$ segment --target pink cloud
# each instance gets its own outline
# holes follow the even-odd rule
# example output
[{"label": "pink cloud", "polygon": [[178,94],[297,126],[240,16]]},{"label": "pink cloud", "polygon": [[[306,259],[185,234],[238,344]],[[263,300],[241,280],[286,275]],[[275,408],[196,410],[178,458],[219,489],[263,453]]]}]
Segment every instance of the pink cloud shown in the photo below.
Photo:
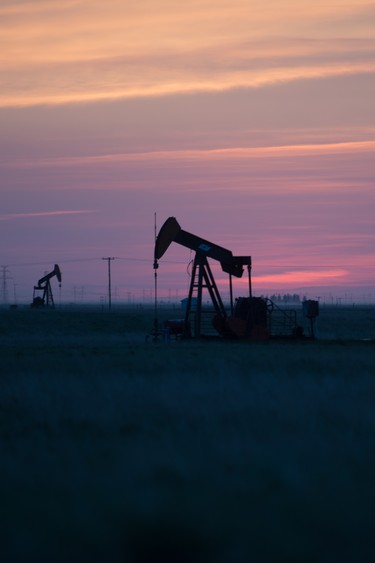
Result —
[{"label": "pink cloud", "polygon": [[19,219],[33,217],[46,217],[64,215],[71,215],[91,213],[95,213],[95,210],[61,210],[57,211],[38,212],[26,213],[9,213],[0,215],[0,221],[7,221],[15,219]]},{"label": "pink cloud", "polygon": [[326,285],[337,285],[337,283],[343,281],[338,278],[343,278],[349,274],[349,270],[339,269],[328,269],[324,271],[300,270],[284,272],[279,274],[263,275],[258,276],[258,275],[253,276],[253,282],[259,287],[268,287],[272,286],[287,287]]}]

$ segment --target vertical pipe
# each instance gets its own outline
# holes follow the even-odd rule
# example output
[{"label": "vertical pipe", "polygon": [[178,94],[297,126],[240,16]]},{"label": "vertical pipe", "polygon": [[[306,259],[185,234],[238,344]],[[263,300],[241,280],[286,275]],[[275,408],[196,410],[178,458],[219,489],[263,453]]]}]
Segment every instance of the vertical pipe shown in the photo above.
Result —
[{"label": "vertical pipe", "polygon": [[232,274],[229,274],[230,293],[230,306],[231,314],[232,316],[234,311],[233,306],[233,291],[232,278]]},{"label": "vertical pipe", "polygon": [[248,273],[249,289],[249,296],[251,299],[252,295],[252,291],[251,274],[251,265],[248,265],[247,267]]}]

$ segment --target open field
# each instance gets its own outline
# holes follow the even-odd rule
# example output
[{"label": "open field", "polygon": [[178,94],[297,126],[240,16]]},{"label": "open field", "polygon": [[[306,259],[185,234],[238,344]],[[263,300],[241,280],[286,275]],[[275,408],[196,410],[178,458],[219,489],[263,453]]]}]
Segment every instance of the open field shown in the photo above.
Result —
[{"label": "open field", "polygon": [[[221,341],[145,342],[145,336],[152,328],[153,312],[144,308],[106,311],[65,309],[52,311],[21,309],[0,311],[0,496],[2,561],[147,563],[234,562],[373,562],[375,546],[375,308],[332,308],[321,308],[318,341],[227,342]],[[180,316],[180,311],[160,310],[160,319]]]}]

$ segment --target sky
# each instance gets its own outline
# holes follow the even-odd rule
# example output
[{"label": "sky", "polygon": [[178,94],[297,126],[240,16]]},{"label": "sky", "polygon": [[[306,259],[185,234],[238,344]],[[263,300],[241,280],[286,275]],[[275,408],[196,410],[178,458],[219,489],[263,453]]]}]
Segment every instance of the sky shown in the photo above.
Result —
[{"label": "sky", "polygon": [[[64,0],[2,0],[0,4],[0,284],[0,302],[30,303],[35,283],[58,263],[62,272],[62,287],[52,278],[51,285],[60,302],[106,302],[108,285],[107,258],[111,257],[112,302],[138,302],[153,298],[155,217],[157,233],[167,217],[175,216],[183,229],[229,249],[236,255],[251,255],[253,294],[293,293],[330,302],[375,301],[375,222],[375,3],[361,0],[230,0],[192,0],[182,3],[175,0]],[[187,295],[192,252],[173,242],[158,264],[158,292],[162,299],[179,299]],[[214,262],[214,276],[225,297],[227,277]],[[235,296],[246,295],[247,276],[234,281]]]}]

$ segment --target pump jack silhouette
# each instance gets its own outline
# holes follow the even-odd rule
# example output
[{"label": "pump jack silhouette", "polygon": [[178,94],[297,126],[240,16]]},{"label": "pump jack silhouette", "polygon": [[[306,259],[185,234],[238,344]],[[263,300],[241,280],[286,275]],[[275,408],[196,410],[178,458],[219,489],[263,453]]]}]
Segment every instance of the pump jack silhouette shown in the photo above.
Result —
[{"label": "pump jack silhouette", "polygon": [[[282,311],[270,299],[252,296],[251,270],[252,262],[251,256],[234,256],[231,251],[216,244],[183,230],[175,218],[170,216],[165,222],[161,228],[155,242],[154,257],[154,264],[155,272],[158,267],[158,260],[164,255],[171,243],[175,242],[195,252],[184,321],[178,324],[174,321],[166,321],[171,330],[180,330],[182,337],[190,337],[199,338],[204,336],[203,318],[206,311],[203,306],[203,290],[207,290],[213,306],[214,314],[211,318],[211,326],[224,338],[245,339],[267,339],[277,335],[284,337],[299,337],[301,328],[296,325],[296,311]],[[229,274],[230,306],[229,315],[223,303],[208,260],[209,258],[219,262],[223,272]],[[237,298],[233,304],[233,296],[232,277],[242,278],[246,266],[248,274],[248,296]],[[281,319],[277,327],[274,321],[277,316]],[[274,312],[278,314],[272,316]]]},{"label": "pump jack silhouette", "polygon": [[[51,285],[50,280],[56,276],[59,283],[59,287],[61,287],[61,283],[62,277],[61,272],[59,266],[55,263],[54,270],[47,274],[39,280],[37,285],[34,287],[33,298],[33,302],[31,303],[31,307],[36,308],[46,307],[51,308],[55,307]],[[38,295],[37,296],[37,292],[42,292],[42,296]]]}]

